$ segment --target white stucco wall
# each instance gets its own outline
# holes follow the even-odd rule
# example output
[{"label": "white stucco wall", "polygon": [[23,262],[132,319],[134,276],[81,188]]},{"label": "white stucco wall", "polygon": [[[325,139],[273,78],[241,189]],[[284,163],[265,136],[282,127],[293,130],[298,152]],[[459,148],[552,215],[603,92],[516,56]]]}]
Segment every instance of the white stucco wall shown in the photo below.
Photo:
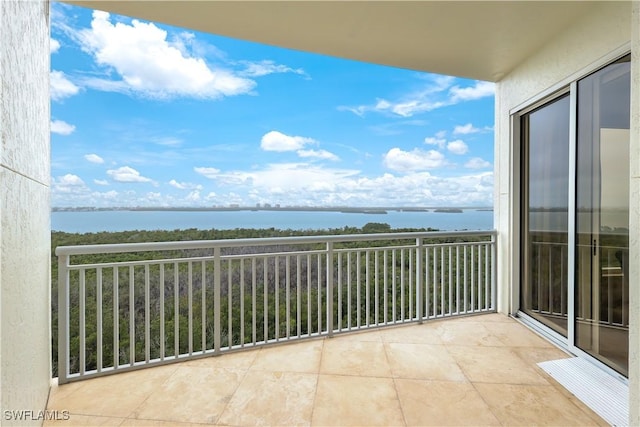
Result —
[{"label": "white stucco wall", "polygon": [[0,425],[40,425],[42,421],[15,422],[7,411],[33,411],[34,417],[46,407],[50,382],[50,219],[49,192],[50,170],[49,131],[49,6],[47,1],[11,1],[1,0],[0,5]]},{"label": "white stucco wall", "polygon": [[640,426],[640,2],[634,1],[633,6],[631,31],[632,37],[631,84],[631,135],[630,172],[631,176],[630,191],[630,261],[630,303],[630,343],[629,366],[630,380],[629,384],[630,400],[630,425]]},{"label": "white stucco wall", "polygon": [[[518,175],[517,157],[518,147],[513,147],[511,141],[512,133],[510,111],[543,94],[559,88],[561,82],[567,83],[578,78],[595,64],[601,63],[614,52],[623,53],[629,46],[633,33],[632,72],[631,168],[630,231],[630,308],[631,314],[630,341],[630,425],[640,425],[640,238],[640,105],[640,66],[640,27],[638,2],[612,2],[602,5],[593,13],[583,17],[558,38],[522,64],[496,85],[496,150],[495,154],[496,172],[495,180],[496,190],[495,197],[496,227],[499,231],[498,282],[501,286],[499,296],[499,311],[512,314],[518,307],[512,303],[512,291],[519,286],[518,272],[515,268],[519,251],[517,234],[518,230],[516,201],[519,189],[513,177]],[[632,21],[632,6],[634,13]]]}]

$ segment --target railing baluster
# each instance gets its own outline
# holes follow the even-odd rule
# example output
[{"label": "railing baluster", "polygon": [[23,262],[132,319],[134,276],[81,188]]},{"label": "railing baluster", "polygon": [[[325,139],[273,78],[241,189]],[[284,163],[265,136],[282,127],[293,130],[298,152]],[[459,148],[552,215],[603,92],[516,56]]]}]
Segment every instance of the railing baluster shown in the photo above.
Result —
[{"label": "railing baluster", "polygon": [[97,328],[97,372],[101,372],[103,367],[103,305],[102,288],[103,286],[102,267],[98,267],[96,271],[97,279],[96,288]]},{"label": "railing baluster", "polygon": [[318,334],[322,334],[322,273],[322,258],[321,254],[317,254],[317,264],[318,262],[317,269],[318,274],[317,287],[317,303],[318,307],[317,308],[318,330]]},{"label": "railing baluster", "polygon": [[[423,298],[422,294],[424,285],[424,276],[422,263],[423,261],[423,253],[424,251],[422,238],[417,238],[416,241],[416,316],[419,323],[423,323],[423,316],[428,318],[428,310],[425,316],[424,316],[422,312],[423,306]],[[428,265],[424,268],[428,268]]]},{"label": "railing baluster", "polygon": [[207,335],[206,324],[207,326],[206,310],[207,302],[206,297],[207,291],[206,280],[206,263],[203,259],[201,262],[201,320],[201,351],[204,353],[207,349],[206,341]]},{"label": "railing baluster", "polygon": [[311,255],[307,253],[306,262],[307,286],[307,335],[311,337],[312,331],[312,318],[311,303],[312,301],[311,292],[312,283],[311,276],[312,269],[311,264]]},{"label": "railing baluster", "polygon": [[165,356],[165,263],[160,263],[159,290],[159,298],[160,300],[159,304],[160,314],[160,360],[164,360]]},{"label": "railing baluster", "polygon": [[445,309],[445,297],[446,293],[445,272],[446,271],[445,266],[445,248],[443,245],[440,249],[440,295],[441,299],[440,304],[440,315],[443,316],[446,314]]},{"label": "railing baluster", "polygon": [[356,280],[356,293],[357,305],[356,309],[357,313],[357,327],[358,329],[362,326],[361,319],[361,304],[362,306],[361,297],[361,259],[362,255],[360,251],[357,251]]},{"label": "railing baluster", "polygon": [[275,256],[274,260],[275,270],[275,283],[274,287],[275,297],[275,320],[274,324],[275,328],[275,340],[278,341],[279,339],[279,331],[280,327],[279,318],[279,297],[280,291],[279,268],[279,257]]},{"label": "railing baluster", "polygon": [[387,315],[388,307],[388,300],[387,296],[388,286],[388,281],[387,277],[388,273],[388,251],[384,249],[383,254],[383,323],[387,325],[388,319],[388,313]]},{"label": "railing baluster", "polygon": [[86,317],[86,276],[86,271],[83,267],[80,271],[79,284],[79,371],[80,375],[84,375],[86,368]]},{"label": "railing baluster", "polygon": [[297,337],[299,338],[302,336],[301,323],[302,297],[301,294],[301,258],[299,254],[296,257],[296,327]]},{"label": "railing baluster", "polygon": [[471,245],[471,263],[470,267],[471,271],[471,280],[470,284],[471,290],[471,312],[475,312],[475,245]]},{"label": "railing baluster", "polygon": [[193,354],[193,263],[189,261],[188,266],[188,354],[191,355]]},{"label": "railing baluster", "polygon": [[[232,284],[233,268],[233,264],[231,258],[227,262],[227,288],[228,310],[227,308],[228,316],[228,327],[227,334],[228,348],[232,348],[234,344],[233,333],[233,288]],[[220,267],[218,266],[222,263],[220,261],[216,262],[214,259],[214,288],[215,286],[215,277],[217,277],[215,272],[219,270],[216,266]],[[215,305],[215,298],[214,303]],[[215,311],[214,314],[215,317]]]},{"label": "railing baluster", "polygon": [[380,304],[379,291],[379,281],[380,283],[379,274],[379,265],[378,261],[379,259],[380,251],[376,250],[374,253],[374,283],[375,281],[374,290],[374,301],[375,305],[374,308],[374,313],[375,325],[380,325],[379,308]]},{"label": "railing baluster", "polygon": [[448,311],[448,315],[453,315],[453,289],[452,282],[453,284],[452,255],[452,248],[450,245],[448,248],[448,289],[449,293],[448,294],[449,298]]},{"label": "railing baluster", "polygon": [[113,345],[114,365],[114,369],[116,369],[120,366],[119,359],[119,354],[120,350],[119,341],[119,321],[120,317],[119,310],[119,269],[117,266],[113,268]]},{"label": "railing baluster", "polygon": [[269,339],[269,324],[268,317],[269,313],[268,286],[268,262],[267,257],[263,257],[263,295],[263,307],[264,337],[264,342],[267,343]]},{"label": "railing baluster", "polygon": [[392,285],[391,283],[392,289],[392,323],[396,323],[398,319],[397,318],[396,300],[397,298],[396,270],[396,252],[395,248],[392,252]]},{"label": "railing baluster", "polygon": [[342,252],[337,253],[337,273],[338,277],[337,290],[337,330],[340,331],[342,330]]},{"label": "railing baluster", "polygon": [[347,254],[347,314],[347,329],[351,331],[352,325],[352,294],[351,290],[352,284],[351,255],[352,253],[350,250]]},{"label": "railing baluster", "polygon": [[129,340],[130,366],[134,366],[136,357],[135,352],[135,297],[134,280],[135,274],[134,267],[130,265],[129,270]]},{"label": "railing baluster", "polygon": [[179,296],[179,265],[177,261],[174,264],[174,355],[176,359],[180,353],[179,348],[179,337],[180,333],[179,328],[179,303],[180,305]]},{"label": "railing baluster", "polygon": [[241,258],[239,263],[240,275],[240,326],[240,346],[243,347],[245,346],[245,316],[244,299],[245,285],[244,262],[244,258]]},{"label": "railing baluster", "polygon": [[286,267],[285,284],[286,288],[285,289],[286,300],[285,304],[286,312],[286,338],[289,339],[290,337],[290,331],[291,327],[290,322],[291,314],[290,301],[291,297],[290,296],[291,278],[290,271],[290,256],[287,255],[285,258],[285,269]]},{"label": "railing baluster", "polygon": [[252,324],[252,341],[254,345],[257,343],[257,310],[256,312],[257,298],[256,289],[257,283],[256,258],[252,256],[251,260],[252,264]]},{"label": "railing baluster", "polygon": [[[414,310],[414,297],[413,292],[414,294],[413,284],[415,272],[417,272],[417,267],[414,271],[414,263],[413,258],[414,254],[414,250],[409,250],[409,263],[408,276],[409,282],[408,286],[409,286],[408,294],[409,304],[408,308],[409,314],[409,320],[413,320]],[[416,249],[420,246],[418,242],[416,244]]]},{"label": "railing baluster", "polygon": [[404,267],[405,261],[405,250],[401,248],[400,253],[401,258],[400,262],[402,267],[400,271],[400,301],[401,299],[400,314],[401,320],[403,323],[406,319],[405,318],[405,271]]},{"label": "railing baluster", "polygon": [[69,256],[65,255],[58,255],[58,308],[59,312],[58,317],[58,372],[59,384],[67,383],[70,366],[69,365],[69,314],[70,312],[69,299],[70,276],[69,271]]},{"label": "railing baluster", "polygon": [[490,310],[490,279],[489,281],[490,275],[490,245],[486,244],[484,245],[485,263],[485,273],[484,277],[485,287],[485,307],[484,305],[485,310]]},{"label": "railing baluster", "polygon": [[332,338],[334,331],[333,300],[334,277],[333,270],[333,242],[328,242],[326,246],[326,269],[327,291],[326,297],[327,301],[326,303],[327,309],[327,328],[328,336]]},{"label": "railing baluster", "polygon": [[367,250],[365,260],[365,273],[366,287],[365,291],[366,299],[366,320],[365,325],[369,327],[371,322],[370,315],[370,275],[369,271],[370,259],[370,251]]},{"label": "railing baluster", "polygon": [[456,314],[460,314],[460,257],[460,245],[456,245],[456,253],[455,257],[456,261],[455,264],[456,276],[455,280],[456,306]]},{"label": "railing baluster", "polygon": [[438,254],[439,250],[442,251],[442,249],[435,245],[432,250],[433,256],[433,268],[432,273],[433,279],[433,313],[434,317],[438,317],[440,313],[438,311],[438,304],[440,292],[441,283],[438,283]]},{"label": "railing baluster", "polygon": [[149,364],[150,356],[150,275],[149,266],[147,263],[145,266],[145,362]]},{"label": "railing baluster", "polygon": [[[221,304],[220,297],[221,299],[221,254],[220,247],[216,246],[214,249],[214,352],[219,354],[221,347],[221,312],[220,308]],[[229,343],[227,347],[231,348],[231,335],[228,339]],[[231,312],[231,305],[229,308],[229,312]],[[232,295],[230,291],[228,295]],[[231,333],[231,329],[229,329],[229,333]]]},{"label": "railing baluster", "polygon": [[464,267],[463,268],[464,276],[463,274],[464,297],[464,313],[466,314],[468,311],[468,269],[467,271],[468,264],[468,260],[467,245],[465,245],[463,249],[463,263]]}]

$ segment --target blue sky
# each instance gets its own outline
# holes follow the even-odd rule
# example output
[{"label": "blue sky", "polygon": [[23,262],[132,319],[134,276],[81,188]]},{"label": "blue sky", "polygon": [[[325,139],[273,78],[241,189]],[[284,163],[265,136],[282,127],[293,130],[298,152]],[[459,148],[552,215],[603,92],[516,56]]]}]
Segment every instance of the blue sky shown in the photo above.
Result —
[{"label": "blue sky", "polygon": [[144,206],[214,206],[270,204],[285,206],[491,206],[493,194],[493,146],[494,84],[387,67],[295,51],[152,23],[53,2],[51,16],[51,86],[52,206],[79,206],[117,207]]}]

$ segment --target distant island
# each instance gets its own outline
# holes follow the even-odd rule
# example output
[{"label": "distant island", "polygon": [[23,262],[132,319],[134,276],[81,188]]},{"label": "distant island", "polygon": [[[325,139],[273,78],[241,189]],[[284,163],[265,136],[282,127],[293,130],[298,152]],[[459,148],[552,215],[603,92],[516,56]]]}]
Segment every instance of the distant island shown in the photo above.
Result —
[{"label": "distant island", "polygon": [[479,211],[485,210],[489,211],[494,209],[490,207],[391,207],[360,207],[338,206],[324,207],[320,206],[316,207],[312,206],[285,206],[265,204],[264,205],[248,206],[231,205],[227,206],[193,207],[85,207],[52,207],[51,212],[82,212],[105,211],[178,211],[182,212],[195,211],[291,211],[328,212],[372,214],[386,214],[390,211],[407,212],[463,213],[464,209],[471,209]]},{"label": "distant island", "polygon": [[463,210],[458,208],[439,208],[434,210],[435,213],[463,213]]}]

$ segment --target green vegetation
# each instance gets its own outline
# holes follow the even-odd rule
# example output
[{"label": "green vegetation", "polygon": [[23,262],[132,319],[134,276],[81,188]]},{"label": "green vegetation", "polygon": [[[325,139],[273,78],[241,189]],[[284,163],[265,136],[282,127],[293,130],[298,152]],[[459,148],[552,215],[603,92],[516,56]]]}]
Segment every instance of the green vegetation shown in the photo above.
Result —
[{"label": "green vegetation", "polygon": [[[415,248],[415,240],[355,241],[335,245],[332,258],[326,253],[324,244],[316,244],[243,247],[224,249],[219,272],[221,285],[219,306],[221,347],[242,345],[285,337],[317,333],[326,330],[326,306],[331,299],[334,326],[365,325],[407,318],[415,309]],[[157,260],[147,264],[92,267],[70,271],[70,373],[79,372],[80,362],[81,315],[85,316],[85,370],[96,369],[99,363],[104,367],[128,364],[133,352],[135,361],[213,349],[215,315],[213,281],[216,272],[211,249],[72,256],[71,265]],[[59,246],[117,243],[205,240],[422,231],[436,231],[432,229],[392,229],[385,223],[370,223],[361,228],[349,227],[325,230],[285,230],[267,229],[140,231],[76,234],[52,232],[52,323],[53,375],[57,376],[58,330],[58,265],[53,251]],[[470,277],[467,284],[431,272],[436,264],[459,271],[463,263],[470,265],[472,253],[439,251],[429,253],[423,270],[434,282],[443,280],[429,292],[429,305],[423,304],[423,313],[444,314],[448,307],[483,306],[486,295],[471,292]],[[430,239],[434,243],[481,241],[480,238],[448,239]],[[326,286],[327,269],[333,274],[334,295],[327,295]],[[485,266],[475,265],[472,269],[478,281]],[[102,359],[98,360],[98,346],[102,351]],[[98,324],[99,309],[103,320]],[[438,295],[439,286],[445,291]],[[85,308],[81,313],[81,299]]]}]

